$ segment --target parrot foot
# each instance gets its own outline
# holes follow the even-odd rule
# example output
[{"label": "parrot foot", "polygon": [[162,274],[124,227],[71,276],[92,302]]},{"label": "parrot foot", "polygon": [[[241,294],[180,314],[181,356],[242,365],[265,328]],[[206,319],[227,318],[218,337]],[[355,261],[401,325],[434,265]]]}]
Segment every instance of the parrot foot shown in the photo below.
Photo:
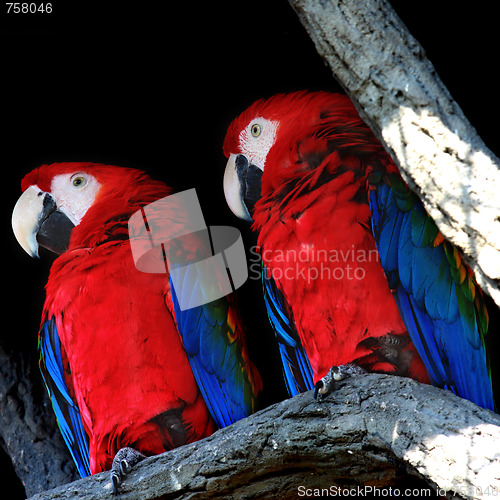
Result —
[{"label": "parrot foot", "polygon": [[314,399],[318,399],[320,401],[331,393],[335,387],[335,381],[340,381],[346,378],[361,374],[366,373],[364,369],[355,364],[344,364],[346,365],[333,366],[326,375],[315,384],[314,391]]},{"label": "parrot foot", "polygon": [[117,495],[123,479],[132,469],[134,465],[143,460],[146,456],[134,449],[129,447],[126,447],[119,450],[114,457],[111,470],[111,479],[113,494]]}]

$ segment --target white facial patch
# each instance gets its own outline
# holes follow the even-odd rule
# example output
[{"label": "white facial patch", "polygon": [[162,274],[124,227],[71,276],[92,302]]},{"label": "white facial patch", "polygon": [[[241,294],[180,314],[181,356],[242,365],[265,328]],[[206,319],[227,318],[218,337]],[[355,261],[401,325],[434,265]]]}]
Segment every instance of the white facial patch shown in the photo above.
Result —
[{"label": "white facial patch", "polygon": [[91,175],[84,172],[77,172],[75,173],[63,174],[55,176],[52,181],[50,193],[57,205],[59,210],[63,212],[71,221],[75,226],[78,225],[87,211],[92,205],[101,186],[97,179]]},{"label": "white facial patch", "polygon": [[274,145],[279,124],[279,122],[266,119],[261,117],[258,117],[251,120],[245,129],[243,129],[239,136],[239,140],[241,153],[246,156],[250,163],[254,165],[263,171],[267,156],[272,146]]}]

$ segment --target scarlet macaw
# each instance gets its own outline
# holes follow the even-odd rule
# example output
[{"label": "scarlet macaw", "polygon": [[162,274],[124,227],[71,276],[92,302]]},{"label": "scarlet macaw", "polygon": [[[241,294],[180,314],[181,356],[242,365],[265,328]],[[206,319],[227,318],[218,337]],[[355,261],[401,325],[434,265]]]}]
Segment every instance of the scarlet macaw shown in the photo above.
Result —
[{"label": "scarlet macaw", "polygon": [[346,96],[324,92],[301,91],[258,100],[231,123],[224,141],[224,152],[228,160],[224,177],[224,190],[229,207],[238,217],[253,221],[253,229],[258,232],[257,246],[262,256],[264,295],[269,317],[276,333],[288,390],[291,395],[315,387],[315,396],[329,393],[335,381],[360,371],[382,372],[406,376],[447,388],[485,408],[494,409],[489,363],[485,345],[488,317],[481,290],[455,248],[445,240],[417,197],[407,187],[391,159]]},{"label": "scarlet macaw", "polygon": [[[22,195],[13,212],[13,228],[20,243],[31,256],[38,256],[38,244],[61,254],[53,263],[48,280],[39,336],[40,364],[61,432],[82,477],[112,468],[112,481],[115,492],[131,465],[141,459],[202,438],[253,412],[262,381],[248,356],[241,319],[233,295],[181,312],[167,275],[142,272],[134,266],[127,224],[132,214],[149,204],[171,194],[171,188],[138,170],[91,163],[54,163],[36,169],[22,179]],[[176,241],[175,253],[195,253],[199,249],[188,246],[198,242],[195,237]],[[170,213],[168,224],[183,224],[183,214]]]}]

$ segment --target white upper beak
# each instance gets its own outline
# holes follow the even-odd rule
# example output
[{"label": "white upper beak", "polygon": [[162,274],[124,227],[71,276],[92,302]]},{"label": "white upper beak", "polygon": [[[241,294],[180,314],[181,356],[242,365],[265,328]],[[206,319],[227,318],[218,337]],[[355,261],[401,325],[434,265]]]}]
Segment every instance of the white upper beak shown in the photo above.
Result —
[{"label": "white upper beak", "polygon": [[236,170],[236,154],[231,154],[227,162],[223,180],[224,192],[226,200],[232,212],[238,217],[248,221],[252,221],[252,218],[248,210],[243,201],[242,189]]},{"label": "white upper beak", "polygon": [[44,192],[39,189],[35,184],[26,189],[17,202],[14,208],[12,216],[12,225],[14,234],[21,247],[32,257],[38,257],[38,250],[39,246],[36,239],[36,235],[41,215],[43,211]]}]

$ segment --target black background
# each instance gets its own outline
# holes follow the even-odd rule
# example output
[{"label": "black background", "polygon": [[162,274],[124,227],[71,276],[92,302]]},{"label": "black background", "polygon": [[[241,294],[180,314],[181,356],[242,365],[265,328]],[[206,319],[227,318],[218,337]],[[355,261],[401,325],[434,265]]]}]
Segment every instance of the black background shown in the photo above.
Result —
[{"label": "black background", "polygon": [[[221,145],[229,122],[257,98],[295,89],[340,90],[286,0],[271,0],[199,2],[134,2],[54,0],[52,14],[7,14],[2,3],[2,107],[1,157],[4,271],[3,282],[6,294],[0,343],[12,349],[35,350],[43,293],[50,262],[46,254],[39,262],[29,258],[16,243],[10,227],[11,211],[20,193],[19,183],[24,174],[41,164],[56,161],[93,161],[145,169],[154,178],[162,179],[177,190],[196,187],[208,225],[235,225],[242,231],[247,248],[254,244],[253,234],[228,209],[221,189],[225,163]],[[396,1],[392,4],[423,47],[450,91],[490,148],[497,153],[498,114],[496,53],[498,31],[496,6],[490,2],[476,2],[473,7],[446,0],[426,0],[418,2]],[[239,291],[249,335],[249,340],[271,392],[267,394],[267,402],[284,395],[272,346],[258,281],[249,280]]]}]

